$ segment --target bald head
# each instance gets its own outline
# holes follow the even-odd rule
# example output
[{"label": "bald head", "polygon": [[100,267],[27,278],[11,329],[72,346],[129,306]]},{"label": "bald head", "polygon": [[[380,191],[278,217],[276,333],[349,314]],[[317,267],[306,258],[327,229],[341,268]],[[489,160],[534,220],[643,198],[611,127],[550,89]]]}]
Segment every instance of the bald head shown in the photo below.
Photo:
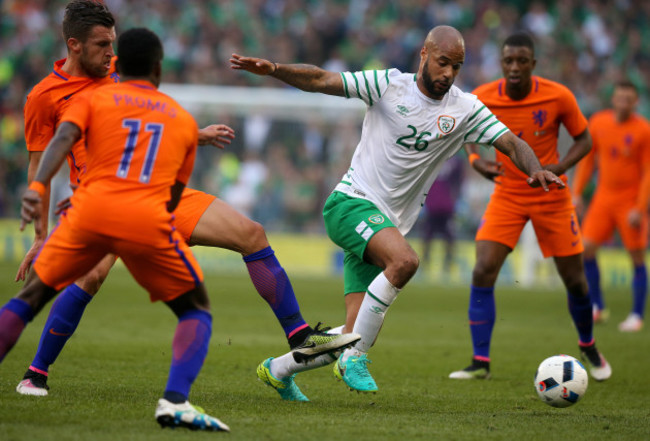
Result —
[{"label": "bald head", "polygon": [[437,26],[430,30],[425,40],[424,44],[430,51],[433,47],[437,47],[443,50],[452,51],[461,51],[464,57],[465,47],[464,40],[460,32],[455,28],[450,26],[443,25]]},{"label": "bald head", "polygon": [[465,55],[464,39],[458,30],[450,26],[437,26],[428,33],[420,54],[420,64],[417,76],[418,88],[427,96],[434,99],[442,99],[451,87],[464,61]]}]

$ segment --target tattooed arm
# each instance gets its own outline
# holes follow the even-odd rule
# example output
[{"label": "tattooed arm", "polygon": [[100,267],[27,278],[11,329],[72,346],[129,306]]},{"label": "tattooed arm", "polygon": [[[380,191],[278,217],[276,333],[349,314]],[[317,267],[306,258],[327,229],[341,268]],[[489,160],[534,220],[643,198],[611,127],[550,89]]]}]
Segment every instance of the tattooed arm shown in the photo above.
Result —
[{"label": "tattooed arm", "polygon": [[340,73],[327,71],[316,66],[303,64],[279,64],[264,59],[248,57],[244,57],[237,54],[233,54],[230,60],[232,69],[243,70],[259,75],[269,75],[299,89],[310,92],[318,92],[338,96],[344,96],[344,88],[342,79]]}]

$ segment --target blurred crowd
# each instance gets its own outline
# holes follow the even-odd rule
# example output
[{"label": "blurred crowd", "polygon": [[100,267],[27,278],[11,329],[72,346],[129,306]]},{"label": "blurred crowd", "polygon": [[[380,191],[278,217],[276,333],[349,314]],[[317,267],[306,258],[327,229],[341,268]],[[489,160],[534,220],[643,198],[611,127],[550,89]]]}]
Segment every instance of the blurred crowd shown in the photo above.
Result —
[{"label": "blurred crowd", "polygon": [[[500,45],[507,36],[516,30],[528,30],[536,41],[537,74],[561,82],[572,90],[586,116],[608,105],[608,95],[615,81],[626,76],[639,86],[642,96],[641,112],[648,118],[650,109],[646,98],[650,75],[650,1],[635,0],[569,0],[555,1],[483,0],[143,0],[139,1],[105,0],[117,19],[117,31],[136,26],[148,26],[162,37],[165,51],[164,82],[244,86],[285,87],[277,81],[230,70],[228,60],[232,52],[266,58],[283,63],[301,62],[315,64],[334,71],[392,67],[413,72],[417,69],[418,54],[427,31],[437,24],[451,24],[462,31],[466,44],[466,61],[455,84],[467,91],[500,75]],[[257,117],[234,117],[225,109],[218,115],[196,115],[200,125],[218,121],[233,126],[238,136],[226,152],[202,148],[192,185],[220,196],[272,230],[301,231],[322,231],[320,211],[326,196],[346,169],[360,133],[360,124],[342,122],[334,126],[317,121],[306,123]],[[25,184],[27,158],[23,136],[22,105],[31,87],[51,71],[52,62],[66,55],[59,29],[66,0],[0,0],[0,217],[14,217],[18,215],[19,197]],[[472,235],[482,211],[479,207],[491,190],[471,171],[464,182],[459,200],[461,234]]]}]

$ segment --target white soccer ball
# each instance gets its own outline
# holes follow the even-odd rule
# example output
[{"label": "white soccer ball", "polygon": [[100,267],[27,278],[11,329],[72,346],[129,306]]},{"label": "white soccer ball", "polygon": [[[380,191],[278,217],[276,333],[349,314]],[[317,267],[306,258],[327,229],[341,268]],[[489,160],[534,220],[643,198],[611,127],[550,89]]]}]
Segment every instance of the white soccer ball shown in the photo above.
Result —
[{"label": "white soccer ball", "polygon": [[551,406],[564,408],[573,405],[585,394],[588,384],[588,375],[582,364],[574,357],[567,355],[557,355],[545,359],[538,367],[535,377],[535,387],[538,395],[542,401]]}]

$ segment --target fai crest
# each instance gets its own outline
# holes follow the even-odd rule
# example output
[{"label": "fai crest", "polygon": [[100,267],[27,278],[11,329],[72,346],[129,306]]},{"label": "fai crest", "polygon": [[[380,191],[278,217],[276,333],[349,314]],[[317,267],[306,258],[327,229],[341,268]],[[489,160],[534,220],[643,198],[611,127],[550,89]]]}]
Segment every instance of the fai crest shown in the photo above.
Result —
[{"label": "fai crest", "polygon": [[449,133],[454,129],[455,125],[455,118],[454,118],[450,116],[443,115],[438,117],[438,127],[441,132],[445,134]]},{"label": "fai crest", "polygon": [[384,221],[384,217],[380,214],[376,214],[371,216],[367,219],[372,223],[375,224],[382,224]]}]

